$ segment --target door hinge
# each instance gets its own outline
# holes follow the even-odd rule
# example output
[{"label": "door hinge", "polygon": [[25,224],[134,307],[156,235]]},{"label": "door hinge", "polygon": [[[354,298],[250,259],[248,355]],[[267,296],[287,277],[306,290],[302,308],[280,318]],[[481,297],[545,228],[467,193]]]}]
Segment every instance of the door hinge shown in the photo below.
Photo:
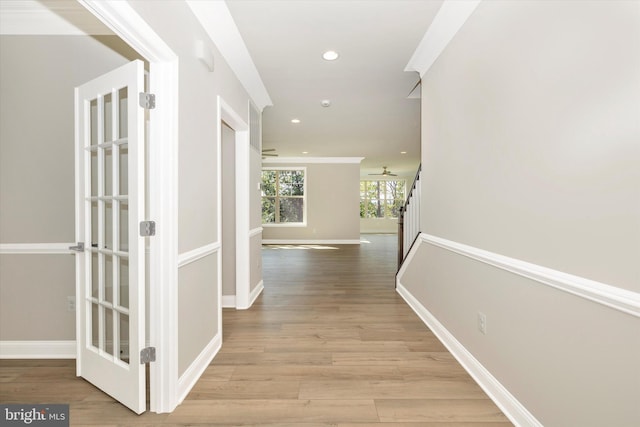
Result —
[{"label": "door hinge", "polygon": [[155,94],[144,92],[140,92],[139,95],[139,103],[140,107],[147,109],[154,109],[156,105],[156,103]]},{"label": "door hinge", "polygon": [[144,364],[157,361],[156,360],[156,348],[154,347],[145,347],[147,348],[143,348],[140,352],[140,364]]},{"label": "door hinge", "polygon": [[156,233],[156,225],[155,221],[144,221],[140,222],[140,236],[143,237],[154,236]]}]

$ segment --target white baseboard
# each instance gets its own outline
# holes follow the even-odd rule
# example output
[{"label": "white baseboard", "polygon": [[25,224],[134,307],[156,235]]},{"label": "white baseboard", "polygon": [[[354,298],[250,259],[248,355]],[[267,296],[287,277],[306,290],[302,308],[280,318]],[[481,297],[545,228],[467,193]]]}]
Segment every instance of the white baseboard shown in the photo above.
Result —
[{"label": "white baseboard", "polygon": [[355,239],[333,240],[330,239],[326,240],[309,240],[303,239],[299,240],[295,239],[263,239],[262,241],[263,245],[331,245],[354,244],[359,244],[361,243],[360,239]]},{"label": "white baseboard", "polygon": [[264,288],[264,284],[262,279],[251,292],[249,297],[250,303],[249,302],[249,307],[251,307],[255,301],[259,296],[262,292]]},{"label": "white baseboard", "polygon": [[58,341],[0,341],[0,359],[76,359],[76,340],[60,340]]},{"label": "white baseboard", "polygon": [[222,298],[222,307],[225,308],[236,308],[236,296],[234,295],[223,295]]},{"label": "white baseboard", "polygon": [[400,295],[444,345],[494,402],[515,425],[521,427],[540,427],[544,426],[508,391],[472,354],[429,312],[398,280],[397,285],[397,291]]},{"label": "white baseboard", "polygon": [[184,373],[178,380],[178,402],[181,404],[188,394],[204,372],[220,349],[222,344],[222,338],[220,332],[214,336],[214,337],[187,369]]}]

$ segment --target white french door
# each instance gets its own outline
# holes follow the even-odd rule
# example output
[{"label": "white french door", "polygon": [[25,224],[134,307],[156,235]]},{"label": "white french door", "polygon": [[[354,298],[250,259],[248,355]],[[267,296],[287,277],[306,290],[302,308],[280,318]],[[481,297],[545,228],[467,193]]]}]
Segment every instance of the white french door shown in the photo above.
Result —
[{"label": "white french door", "polygon": [[145,239],[139,236],[138,227],[144,216],[144,109],[139,106],[139,95],[144,89],[144,67],[142,61],[136,60],[82,85],[75,90],[76,151],[76,234],[78,244],[76,257],[77,329],[77,375],[81,376],[137,413],[146,411],[145,366],[140,363],[140,353],[145,343]]}]

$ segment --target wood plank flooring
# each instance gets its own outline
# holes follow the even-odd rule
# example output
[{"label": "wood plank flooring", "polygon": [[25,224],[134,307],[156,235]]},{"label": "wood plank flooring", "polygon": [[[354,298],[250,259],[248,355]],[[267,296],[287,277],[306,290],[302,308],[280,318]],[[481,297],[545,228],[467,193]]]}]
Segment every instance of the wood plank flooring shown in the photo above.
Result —
[{"label": "wood plank flooring", "polygon": [[74,378],[74,361],[0,361],[0,401],[24,403],[49,402],[71,403],[71,425],[145,426],[166,425],[346,427],[382,426],[469,427],[505,427],[511,425],[508,420],[396,293],[394,287],[396,237],[381,235],[363,235],[362,245],[286,246],[268,246],[263,249],[264,291],[249,311],[223,310],[223,348],[184,402],[171,414],[144,414],[138,417],[83,380]]}]

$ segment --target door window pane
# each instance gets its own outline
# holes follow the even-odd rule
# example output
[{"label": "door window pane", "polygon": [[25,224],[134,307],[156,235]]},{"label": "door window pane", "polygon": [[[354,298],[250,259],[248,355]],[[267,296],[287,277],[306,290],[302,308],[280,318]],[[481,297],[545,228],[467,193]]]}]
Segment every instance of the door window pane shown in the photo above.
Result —
[{"label": "door window pane", "polygon": [[91,189],[90,196],[98,196],[98,155],[97,148],[94,148],[90,153],[90,191]]},{"label": "door window pane", "polygon": [[127,106],[128,100],[128,94],[126,86],[118,91],[119,101],[119,115],[118,119],[119,123],[119,138],[124,138],[128,137],[128,117],[127,119],[128,110]]},{"label": "door window pane", "polygon": [[124,144],[119,146],[119,156],[118,154],[119,162],[119,195],[128,195],[128,144]]},{"label": "door window pane", "polygon": [[129,363],[129,316],[125,314],[119,313],[119,322],[118,322],[120,341],[120,350],[119,357],[122,362]]},{"label": "door window pane", "polygon": [[108,308],[104,308],[105,314],[105,320],[104,324],[105,332],[105,336],[104,351],[113,356],[114,346],[113,321],[113,310]]},{"label": "door window pane", "polygon": [[121,201],[119,204],[119,246],[118,250],[122,252],[128,252],[129,248],[128,242],[129,234],[128,222],[129,218],[128,219],[129,212],[128,205],[127,201]]},{"label": "door window pane", "polygon": [[109,94],[104,95],[104,109],[103,113],[104,119],[104,136],[105,142],[112,141],[114,136],[113,133],[112,110],[113,106],[112,97],[111,93],[107,93]]},{"label": "door window pane", "polygon": [[90,327],[91,333],[91,343],[94,348],[99,348],[99,305],[92,302],[91,307],[91,323]]},{"label": "door window pane", "polygon": [[119,305],[125,308],[129,308],[129,262],[127,258],[118,257],[120,265],[119,266]]},{"label": "door window pane", "polygon": [[99,298],[99,256],[101,256],[97,253],[92,253],[91,256],[91,276],[90,274],[91,280],[91,297],[97,299]]},{"label": "door window pane", "polygon": [[112,250],[114,249],[113,244],[113,203],[110,201],[105,201],[104,206],[104,221],[103,225],[104,229],[104,247],[99,249],[107,249]]},{"label": "door window pane", "polygon": [[104,151],[104,195],[109,196],[113,195],[113,150],[110,148],[105,148]]},{"label": "door window pane", "polygon": [[92,99],[89,104],[89,123],[90,145],[99,145],[98,138],[98,128],[97,124],[98,116],[98,106],[97,99]]}]

